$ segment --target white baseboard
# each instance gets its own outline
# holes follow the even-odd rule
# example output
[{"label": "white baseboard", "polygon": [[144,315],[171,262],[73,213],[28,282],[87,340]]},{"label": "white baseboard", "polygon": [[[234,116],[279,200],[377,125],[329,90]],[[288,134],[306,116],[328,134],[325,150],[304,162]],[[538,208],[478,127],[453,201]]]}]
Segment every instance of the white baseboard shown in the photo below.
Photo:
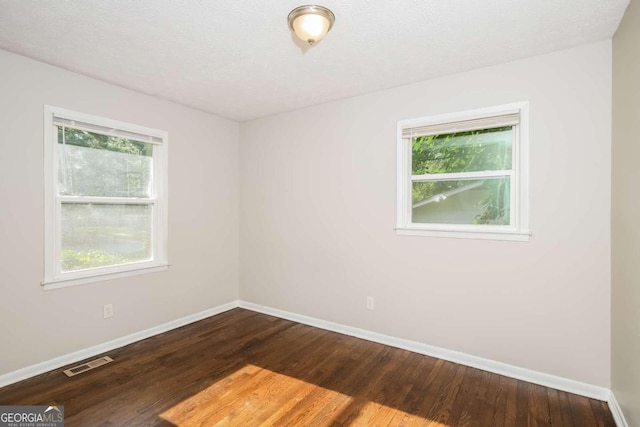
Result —
[{"label": "white baseboard", "polygon": [[611,391],[608,401],[608,404],[613,416],[615,422],[618,427],[630,427],[626,420],[623,413],[621,408],[618,403],[614,395],[613,391]]},{"label": "white baseboard", "polygon": [[68,365],[138,341],[166,332],[238,307],[240,301],[233,301],[216,307],[178,319],[107,342],[26,367],[0,376],[0,388],[16,382]]},{"label": "white baseboard", "polygon": [[483,358],[460,352],[445,349],[414,341],[403,339],[302,315],[268,307],[240,300],[239,307],[320,328],[391,346],[434,357],[521,380],[576,394],[608,402],[611,394],[609,389],[523,368]]},{"label": "white baseboard", "polygon": [[611,412],[618,427],[629,427],[614,395],[609,389],[523,368],[455,351],[445,349],[414,341],[403,339],[294,313],[243,301],[233,301],[228,303],[101,344],[20,369],[0,376],[0,388],[8,385],[106,352],[221,313],[239,307],[323,329],[438,358],[536,384],[608,402]]}]

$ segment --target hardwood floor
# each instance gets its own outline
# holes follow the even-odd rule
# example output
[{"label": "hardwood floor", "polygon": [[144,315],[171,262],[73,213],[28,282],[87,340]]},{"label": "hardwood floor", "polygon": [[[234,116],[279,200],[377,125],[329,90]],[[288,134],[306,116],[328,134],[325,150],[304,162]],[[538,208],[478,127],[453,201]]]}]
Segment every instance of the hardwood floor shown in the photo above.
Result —
[{"label": "hardwood floor", "polygon": [[65,405],[65,426],[160,426],[220,425],[243,426],[412,425],[447,426],[616,426],[606,403],[398,349],[240,309],[230,311],[107,353],[115,362],[71,378],[64,376],[63,368],[0,389],[0,404]]}]

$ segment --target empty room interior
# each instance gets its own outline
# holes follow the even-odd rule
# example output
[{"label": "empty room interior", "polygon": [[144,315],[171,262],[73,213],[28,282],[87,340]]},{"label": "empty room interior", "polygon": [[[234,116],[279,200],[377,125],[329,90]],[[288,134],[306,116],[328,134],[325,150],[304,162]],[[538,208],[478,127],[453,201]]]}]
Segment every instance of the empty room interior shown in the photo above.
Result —
[{"label": "empty room interior", "polygon": [[207,1],[141,0],[0,1],[0,427],[29,420],[27,412],[73,426],[276,426],[383,425],[640,427],[640,101],[640,0],[406,1],[327,0],[313,5],[291,0]]}]

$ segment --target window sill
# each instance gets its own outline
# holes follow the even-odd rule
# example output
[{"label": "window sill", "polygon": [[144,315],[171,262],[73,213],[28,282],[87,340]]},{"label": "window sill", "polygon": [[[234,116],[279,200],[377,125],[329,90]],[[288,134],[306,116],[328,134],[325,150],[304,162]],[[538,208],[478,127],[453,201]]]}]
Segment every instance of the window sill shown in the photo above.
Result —
[{"label": "window sill", "polygon": [[424,229],[419,228],[397,227],[395,230],[398,235],[409,236],[422,236],[429,237],[452,238],[475,239],[491,240],[514,241],[529,241],[531,234],[529,231],[499,230],[448,230]]},{"label": "window sill", "polygon": [[168,264],[161,265],[143,268],[137,268],[129,270],[99,274],[83,277],[68,278],[48,280],[42,282],[43,288],[45,291],[80,285],[90,283],[138,275],[150,273],[164,271],[170,268]]}]

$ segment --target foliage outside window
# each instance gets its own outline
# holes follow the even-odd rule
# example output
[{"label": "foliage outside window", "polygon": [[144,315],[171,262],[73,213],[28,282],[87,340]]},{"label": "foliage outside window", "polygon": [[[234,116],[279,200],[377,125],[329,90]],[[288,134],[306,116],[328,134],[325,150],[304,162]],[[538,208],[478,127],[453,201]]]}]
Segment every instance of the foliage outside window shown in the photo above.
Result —
[{"label": "foliage outside window", "polygon": [[47,107],[44,118],[50,122],[50,137],[45,138],[45,150],[47,154],[46,245],[45,286],[60,287],[57,283],[82,283],[123,273],[165,267],[166,263],[166,136],[165,132],[112,121],[52,107]]},{"label": "foliage outside window", "polygon": [[526,165],[526,137],[522,129],[526,127],[525,104],[514,106],[399,122],[398,173],[398,233],[403,234],[421,234],[451,237],[466,237],[517,240],[528,239],[526,195],[527,188]]}]

